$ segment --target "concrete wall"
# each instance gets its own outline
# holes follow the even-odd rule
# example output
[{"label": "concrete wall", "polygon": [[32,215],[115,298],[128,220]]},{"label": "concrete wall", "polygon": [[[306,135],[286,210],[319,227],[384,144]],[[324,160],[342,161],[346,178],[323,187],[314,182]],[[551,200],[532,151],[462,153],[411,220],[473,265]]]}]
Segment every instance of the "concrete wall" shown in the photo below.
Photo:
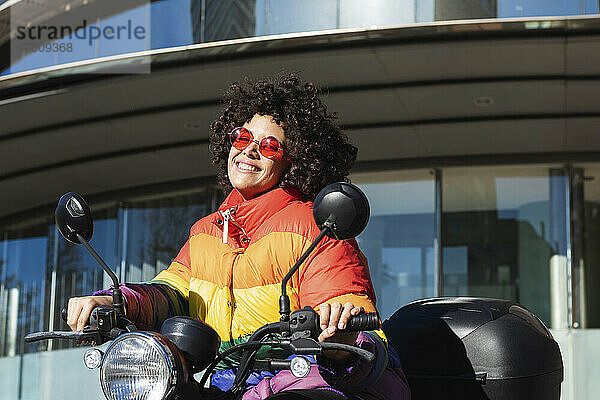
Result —
[{"label": "concrete wall", "polygon": [[7,400],[65,400],[100,399],[104,398],[99,382],[99,370],[90,370],[83,365],[83,355],[86,348],[80,348],[48,352],[32,353],[21,356],[0,358],[0,398]]},{"label": "concrete wall", "polygon": [[594,400],[600,398],[600,381],[597,374],[600,370],[600,329],[574,330],[551,330],[555,339],[559,344],[562,353],[565,370],[565,378],[562,387],[562,400]]}]

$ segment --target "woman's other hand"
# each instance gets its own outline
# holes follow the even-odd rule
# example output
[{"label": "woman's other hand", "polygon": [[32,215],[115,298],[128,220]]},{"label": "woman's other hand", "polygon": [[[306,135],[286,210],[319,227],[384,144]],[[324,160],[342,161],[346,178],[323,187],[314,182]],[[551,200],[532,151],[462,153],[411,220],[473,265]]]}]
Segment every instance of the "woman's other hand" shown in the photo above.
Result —
[{"label": "woman's other hand", "polygon": [[[338,302],[333,302],[332,304],[324,303],[319,306],[320,318],[320,326],[322,331],[318,338],[319,341],[328,341],[350,345],[354,345],[359,332],[347,332],[339,331],[345,329],[351,316],[355,316],[364,312],[363,306],[354,306],[352,302],[348,302],[343,305]],[[343,351],[328,351],[326,354],[328,358],[341,362],[349,359],[350,353]]]},{"label": "woman's other hand", "polygon": [[86,296],[84,297],[74,297],[69,299],[67,313],[67,325],[73,330],[82,330],[88,322],[92,310],[98,306],[103,305],[112,306],[112,296]]}]

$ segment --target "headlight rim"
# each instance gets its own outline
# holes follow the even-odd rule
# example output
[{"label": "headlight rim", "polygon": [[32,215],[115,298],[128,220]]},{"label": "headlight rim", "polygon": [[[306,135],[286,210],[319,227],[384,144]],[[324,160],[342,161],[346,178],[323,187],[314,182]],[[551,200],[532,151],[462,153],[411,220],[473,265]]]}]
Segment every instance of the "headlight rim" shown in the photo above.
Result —
[{"label": "headlight rim", "polygon": [[100,365],[100,383],[104,396],[108,399],[112,399],[107,394],[105,387],[106,378],[105,375],[105,362],[115,345],[125,340],[135,337],[140,338],[159,350],[162,356],[164,356],[168,364],[169,375],[167,385],[163,398],[168,399],[182,384],[182,382],[187,380],[187,373],[183,357],[180,352],[174,344],[162,335],[158,333],[145,331],[127,332],[113,340],[104,353]]}]

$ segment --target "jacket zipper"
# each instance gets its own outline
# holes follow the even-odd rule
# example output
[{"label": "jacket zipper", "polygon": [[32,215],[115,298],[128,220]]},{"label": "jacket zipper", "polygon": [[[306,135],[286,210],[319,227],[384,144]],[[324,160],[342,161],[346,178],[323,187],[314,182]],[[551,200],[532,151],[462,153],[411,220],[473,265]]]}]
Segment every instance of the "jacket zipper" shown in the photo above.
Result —
[{"label": "jacket zipper", "polygon": [[225,210],[220,212],[223,217],[223,243],[226,244],[228,240],[228,225],[231,215],[229,210]]},{"label": "jacket zipper", "polygon": [[[248,236],[242,226],[236,222],[233,216],[235,213],[235,207],[230,208],[219,212],[223,218],[223,243],[226,244],[228,240],[229,222],[231,221],[232,225],[238,227],[243,233],[246,238]],[[235,264],[237,260],[237,254],[233,261],[231,273],[232,281],[229,285],[230,297],[231,299],[228,305],[230,308],[232,313],[229,330],[230,335],[230,339],[233,343],[232,332],[232,325],[236,306],[235,305],[235,300],[233,290],[233,272]]]},{"label": "jacket zipper", "polygon": [[230,209],[219,211],[223,218],[223,242],[225,245],[228,241],[229,221],[235,226],[239,228],[243,233],[246,238],[248,236],[242,226],[237,223],[236,222],[233,216],[235,212],[235,208],[231,207]]},{"label": "jacket zipper", "polygon": [[228,286],[229,286],[230,298],[228,306],[229,306],[231,312],[231,316],[229,324],[229,335],[230,335],[229,339],[233,344],[233,338],[232,334],[233,322],[235,315],[235,301],[233,289],[233,274],[235,265],[237,261],[238,256],[237,253],[234,257],[233,262],[231,268],[231,281]]}]

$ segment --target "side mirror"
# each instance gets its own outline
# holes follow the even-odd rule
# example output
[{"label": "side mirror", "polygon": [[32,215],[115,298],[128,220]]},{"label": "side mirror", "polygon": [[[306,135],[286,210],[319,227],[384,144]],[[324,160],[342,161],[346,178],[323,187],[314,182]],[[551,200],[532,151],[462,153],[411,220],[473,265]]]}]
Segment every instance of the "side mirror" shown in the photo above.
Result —
[{"label": "side mirror", "polygon": [[71,243],[83,245],[86,249],[96,260],[113,281],[113,305],[119,315],[125,315],[125,311],[122,294],[117,276],[113,272],[89,244],[93,234],[93,221],[89,207],[81,195],[74,192],[70,192],[63,195],[59,200],[58,205],[55,211],[55,220],[57,227],[64,238]]},{"label": "side mirror", "polygon": [[348,183],[338,182],[327,186],[319,192],[315,199],[313,207],[313,217],[318,227],[322,229],[328,225],[329,229],[326,236],[337,239],[348,239],[358,236],[364,229],[369,221],[370,209],[367,197],[357,186]]},{"label": "side mirror", "polygon": [[60,199],[57,207],[55,211],[55,222],[60,232],[65,239],[74,244],[82,244],[78,238],[77,234],[81,235],[88,243],[91,239],[93,234],[93,220],[91,216],[91,212],[89,207],[81,195],[74,192],[70,192],[63,195]]}]

